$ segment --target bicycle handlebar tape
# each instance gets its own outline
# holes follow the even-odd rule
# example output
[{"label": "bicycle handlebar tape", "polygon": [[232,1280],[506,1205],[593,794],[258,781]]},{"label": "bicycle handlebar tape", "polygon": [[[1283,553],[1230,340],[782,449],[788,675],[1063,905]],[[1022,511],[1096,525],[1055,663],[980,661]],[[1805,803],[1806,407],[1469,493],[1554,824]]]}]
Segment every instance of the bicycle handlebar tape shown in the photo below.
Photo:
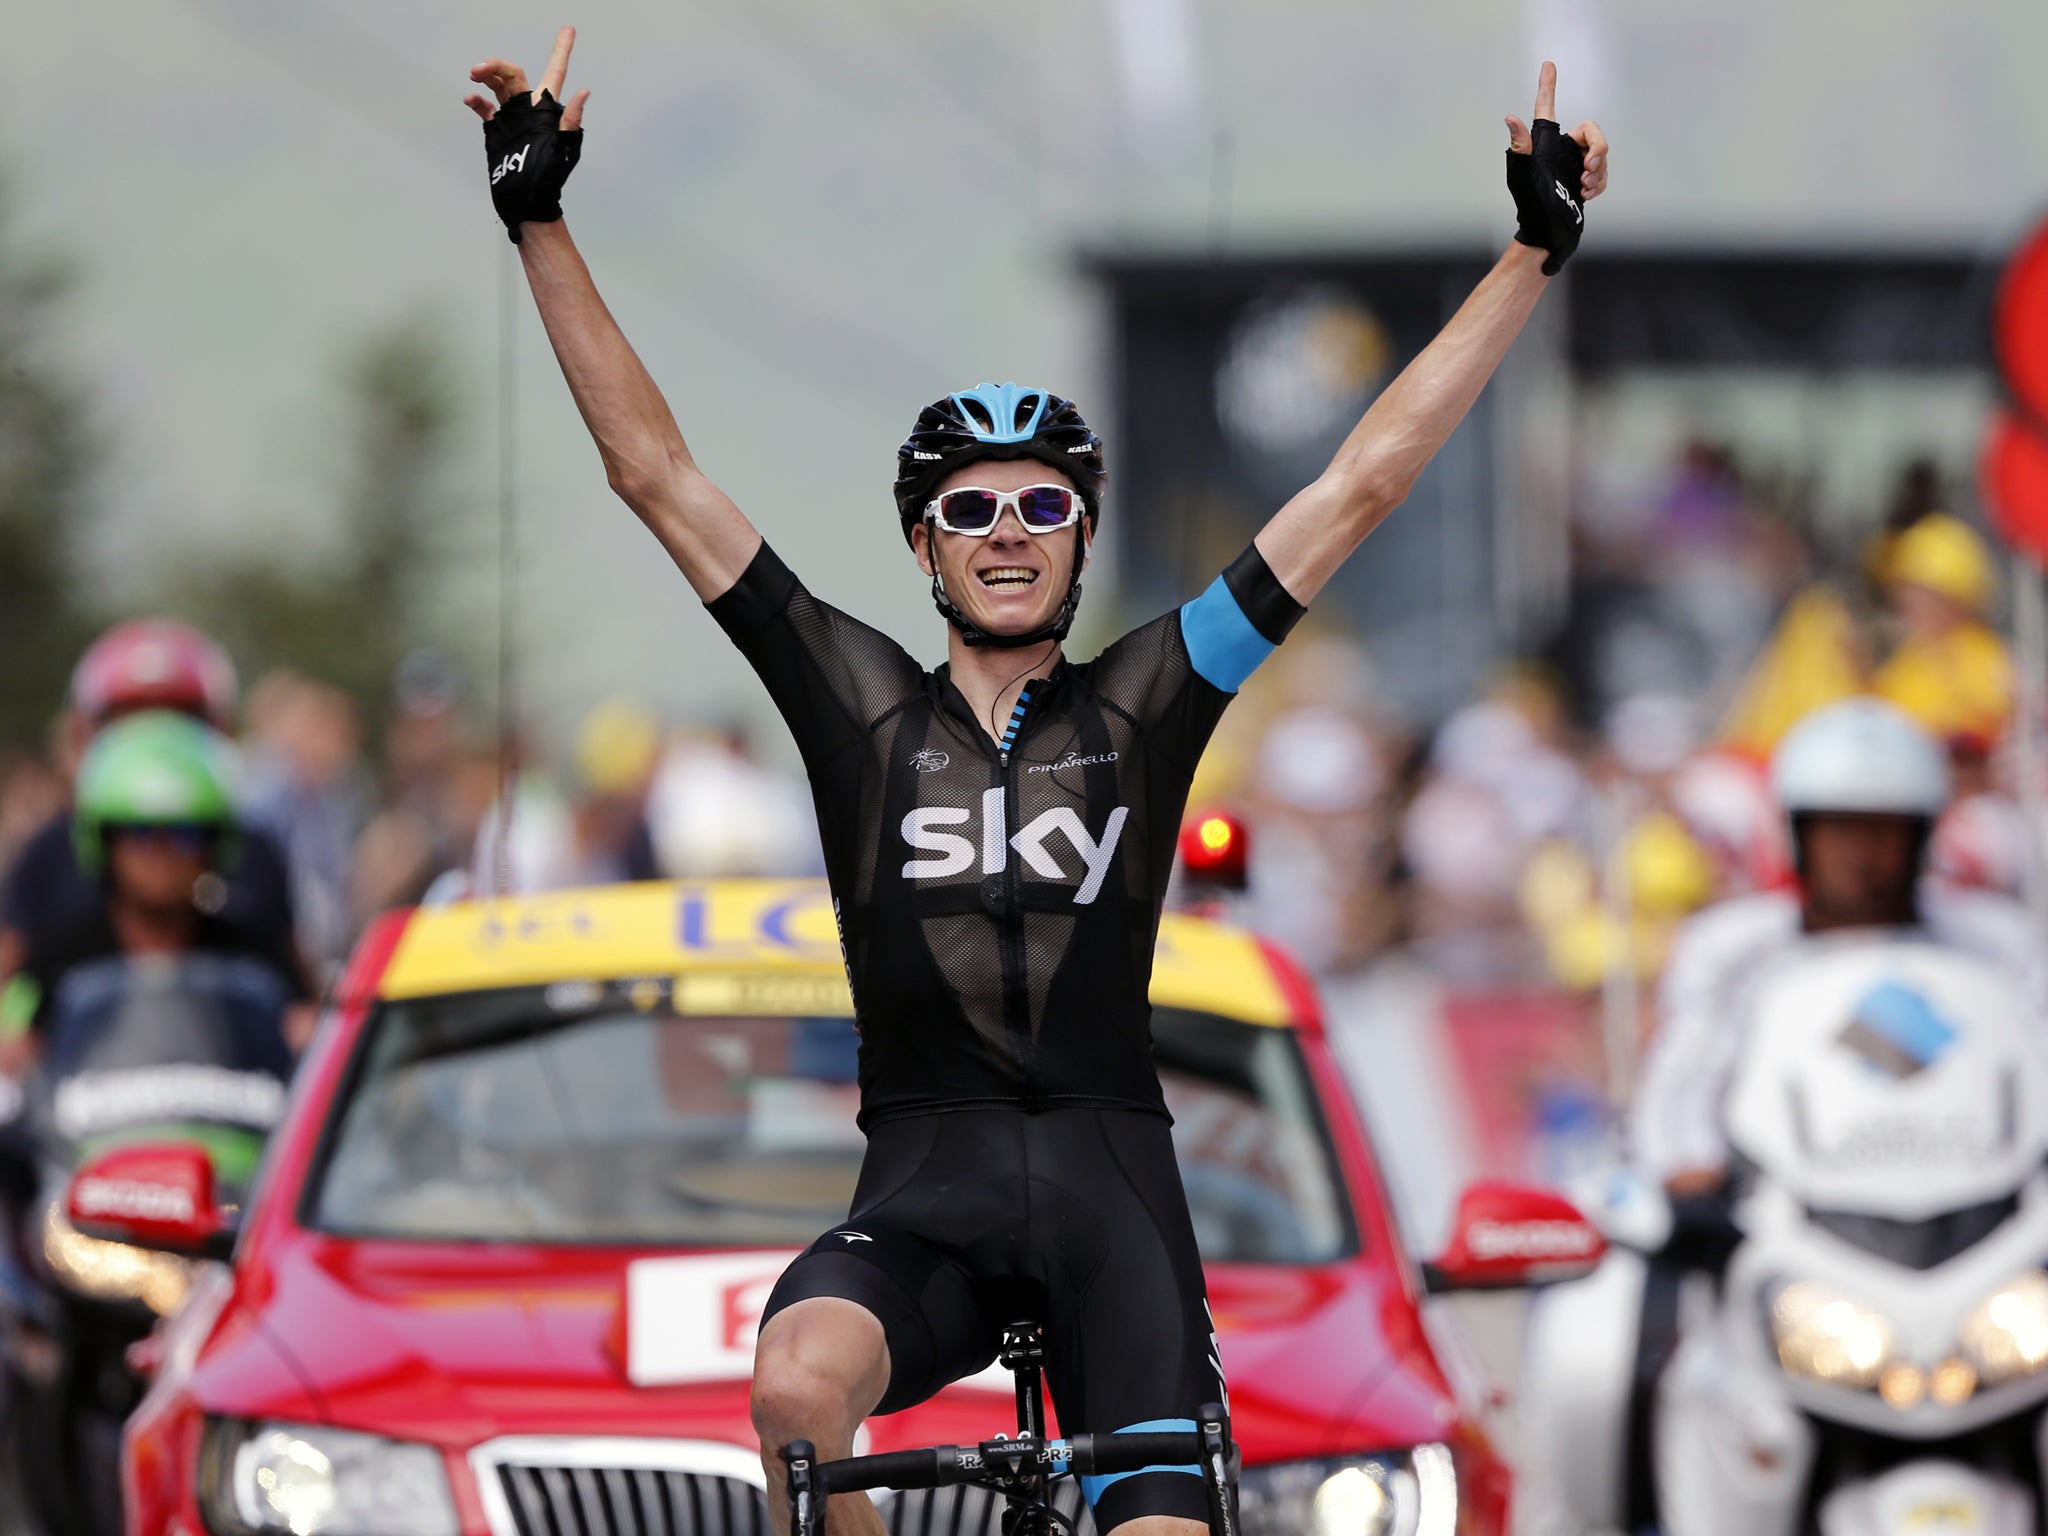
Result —
[{"label": "bicycle handlebar tape", "polygon": [[1072,1470],[1081,1477],[1139,1471],[1150,1466],[1184,1466],[1200,1461],[1200,1434],[1183,1431],[1126,1431],[1111,1433],[1074,1435],[1070,1441]]},{"label": "bicycle handlebar tape", "polygon": [[1583,230],[1584,212],[1579,190],[1584,164],[1584,149],[1553,120],[1537,119],[1531,126],[1531,151],[1523,154],[1511,149],[1507,153],[1507,184],[1516,208],[1518,223],[1515,241],[1544,250],[1548,254],[1541,271],[1553,277],[1578,247]]},{"label": "bicycle handlebar tape", "polygon": [[523,222],[556,222],[562,217],[560,192],[579,160],[584,131],[560,129],[564,107],[545,89],[533,96],[506,101],[483,127],[493,204],[513,243],[519,244]]},{"label": "bicycle handlebar tape", "polygon": [[818,1536],[823,1531],[825,1496],[818,1483],[814,1444],[806,1440],[795,1440],[784,1445],[782,1453],[788,1472],[788,1492],[792,1519],[791,1524],[792,1536]]},{"label": "bicycle handlebar tape", "polygon": [[827,1493],[864,1491],[877,1488],[918,1489],[942,1487],[979,1473],[981,1464],[977,1447],[941,1446],[864,1456],[823,1464],[819,1469],[821,1483]]}]

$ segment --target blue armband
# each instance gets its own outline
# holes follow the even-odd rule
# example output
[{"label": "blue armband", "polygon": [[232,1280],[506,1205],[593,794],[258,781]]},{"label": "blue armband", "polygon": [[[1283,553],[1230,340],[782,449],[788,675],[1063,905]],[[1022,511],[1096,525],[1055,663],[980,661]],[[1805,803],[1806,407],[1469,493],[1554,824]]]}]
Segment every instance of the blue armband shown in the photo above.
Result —
[{"label": "blue armband", "polygon": [[1199,596],[1180,609],[1183,636],[1194,671],[1222,692],[1235,693],[1306,612],[1285,590],[1254,544],[1250,546]]}]

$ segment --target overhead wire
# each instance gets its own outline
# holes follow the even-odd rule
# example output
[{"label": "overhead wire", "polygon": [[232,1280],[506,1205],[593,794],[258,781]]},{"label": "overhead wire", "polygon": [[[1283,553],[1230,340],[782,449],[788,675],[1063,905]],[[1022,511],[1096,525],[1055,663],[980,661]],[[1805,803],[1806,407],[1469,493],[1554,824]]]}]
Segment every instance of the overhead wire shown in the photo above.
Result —
[{"label": "overhead wire", "polygon": [[517,517],[517,328],[522,274],[516,247],[502,241],[499,262],[499,283],[497,460],[498,464],[497,710],[499,718],[498,825],[491,876],[494,895],[513,895],[512,834],[518,770],[519,721],[512,608],[516,602],[518,570]]}]

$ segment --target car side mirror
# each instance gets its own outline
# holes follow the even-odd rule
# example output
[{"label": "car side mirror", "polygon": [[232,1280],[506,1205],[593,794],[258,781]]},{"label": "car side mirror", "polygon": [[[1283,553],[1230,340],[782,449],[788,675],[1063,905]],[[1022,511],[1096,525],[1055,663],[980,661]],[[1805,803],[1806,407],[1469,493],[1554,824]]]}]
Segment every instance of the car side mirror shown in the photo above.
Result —
[{"label": "car side mirror", "polygon": [[216,1204],[213,1165],[204,1149],[187,1142],[121,1146],[90,1158],[74,1172],[66,1194],[66,1216],[74,1228],[88,1236],[187,1257],[225,1260],[232,1250],[236,1222]]},{"label": "car side mirror", "polygon": [[1423,1265],[1426,1288],[1433,1293],[1467,1290],[1524,1288],[1563,1282],[1589,1275],[1608,1251],[1604,1237],[1571,1202],[1550,1190],[1502,1181],[1478,1181],[1461,1195],[1449,1244],[1438,1258]]}]

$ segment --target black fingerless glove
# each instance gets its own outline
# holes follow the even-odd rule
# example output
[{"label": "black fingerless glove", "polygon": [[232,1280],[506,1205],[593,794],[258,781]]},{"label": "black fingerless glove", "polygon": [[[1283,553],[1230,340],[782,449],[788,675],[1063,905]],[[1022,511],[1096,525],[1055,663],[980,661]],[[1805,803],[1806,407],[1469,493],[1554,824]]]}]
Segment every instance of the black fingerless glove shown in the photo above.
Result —
[{"label": "black fingerless glove", "polygon": [[580,157],[583,130],[560,130],[563,105],[545,90],[536,101],[523,93],[500,106],[494,116],[483,125],[494,207],[515,245],[520,239],[520,226],[525,222],[554,222],[562,218],[560,191]]},{"label": "black fingerless glove", "polygon": [[1531,126],[1532,152],[1523,154],[1510,149],[1507,154],[1507,183],[1519,217],[1515,240],[1549,253],[1541,269],[1545,275],[1555,275],[1577,248],[1583,231],[1583,206],[1580,190],[1585,150],[1552,120],[1538,119]]}]

